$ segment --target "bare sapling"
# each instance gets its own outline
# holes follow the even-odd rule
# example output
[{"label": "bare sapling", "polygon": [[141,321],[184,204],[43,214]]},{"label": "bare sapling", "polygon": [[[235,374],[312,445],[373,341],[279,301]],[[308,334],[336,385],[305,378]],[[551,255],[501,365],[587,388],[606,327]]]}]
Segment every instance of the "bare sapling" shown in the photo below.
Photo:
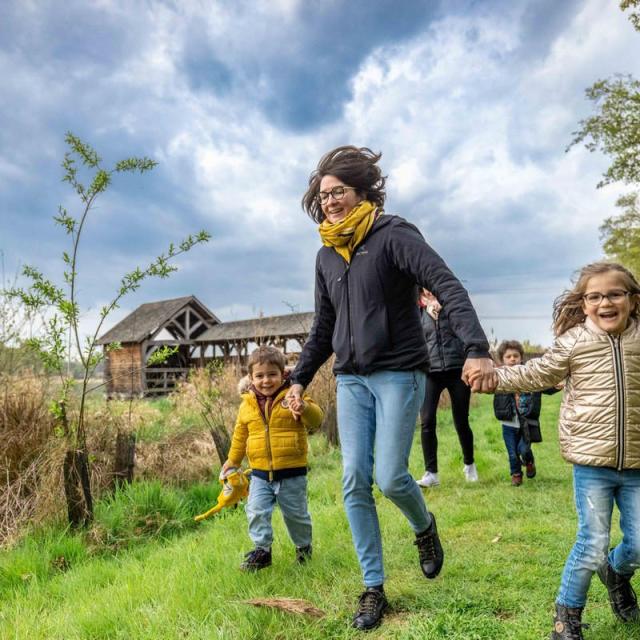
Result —
[{"label": "bare sapling", "polygon": [[[158,256],[143,268],[137,267],[123,276],[117,289],[110,302],[101,308],[96,326],[84,338],[80,329],[81,307],[78,299],[79,269],[79,249],[85,233],[85,225],[98,197],[108,189],[114,176],[123,173],[146,173],[158,164],[149,158],[130,157],[118,162],[110,169],[104,169],[101,159],[93,148],[71,133],[67,133],[65,139],[68,149],[62,163],[64,173],[63,178],[75,191],[81,202],[79,215],[75,218],[61,205],[53,219],[55,223],[63,228],[69,238],[70,248],[62,253],[64,285],[60,286],[33,266],[24,266],[22,273],[30,282],[26,288],[13,287],[9,294],[23,302],[27,310],[42,314],[45,319],[44,331],[37,337],[29,338],[25,343],[38,354],[46,370],[59,378],[60,390],[50,408],[56,421],[58,435],[64,438],[68,446],[64,464],[64,483],[69,521],[72,526],[84,526],[92,520],[93,514],[86,426],[86,411],[90,380],[96,368],[110,351],[122,348],[118,343],[109,344],[103,353],[97,342],[106,319],[119,305],[123,297],[137,290],[146,279],[154,277],[166,278],[178,268],[172,263],[178,256],[189,251],[196,245],[208,241],[211,235],[204,230],[187,237],[178,245],[170,244],[168,250]],[[73,358],[79,358],[81,365],[81,382],[77,385],[71,372],[70,364]],[[90,174],[90,182],[81,182],[79,174],[80,169]],[[170,349],[153,355],[156,359],[170,356]],[[71,393],[74,385],[79,387],[76,393]]]}]

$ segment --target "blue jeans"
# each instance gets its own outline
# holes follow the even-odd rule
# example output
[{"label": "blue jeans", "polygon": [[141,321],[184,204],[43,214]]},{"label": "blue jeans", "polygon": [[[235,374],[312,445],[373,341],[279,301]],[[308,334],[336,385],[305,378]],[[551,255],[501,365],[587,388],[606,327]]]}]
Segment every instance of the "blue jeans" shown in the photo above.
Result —
[{"label": "blue jeans", "polygon": [[517,428],[512,427],[502,424],[503,439],[507,450],[511,475],[518,474],[522,474],[522,461],[526,464],[534,461],[534,457],[531,449],[531,445],[522,437],[522,430]]},{"label": "blue jeans", "polygon": [[415,533],[420,533],[429,527],[431,520],[420,489],[408,471],[408,464],[418,412],[425,394],[425,374],[419,371],[380,371],[367,376],[341,374],[337,375],[337,415],[343,465],[343,492],[345,509],[366,587],[381,585],[384,581],[381,535],[373,491],[374,469],[374,450],[376,455],[375,480],[383,494],[399,508],[408,520]]},{"label": "blue jeans", "polygon": [[272,515],[275,504],[279,505],[285,525],[292,540],[296,547],[304,547],[311,544],[312,534],[311,518],[308,512],[307,503],[307,476],[303,475],[270,482],[254,475],[250,481],[249,495],[245,508],[249,523],[249,534],[256,548],[270,550],[273,540]]},{"label": "blue jeans", "polygon": [[[592,575],[607,558],[612,568],[618,573],[630,577],[640,565],[640,470],[627,470],[620,472],[611,468],[575,465],[573,470],[575,501],[578,517],[578,531],[576,543],[572,549],[565,565],[556,602],[568,607],[584,607]],[[623,536],[622,542],[608,553],[612,513],[614,501],[620,512],[620,526]]]}]

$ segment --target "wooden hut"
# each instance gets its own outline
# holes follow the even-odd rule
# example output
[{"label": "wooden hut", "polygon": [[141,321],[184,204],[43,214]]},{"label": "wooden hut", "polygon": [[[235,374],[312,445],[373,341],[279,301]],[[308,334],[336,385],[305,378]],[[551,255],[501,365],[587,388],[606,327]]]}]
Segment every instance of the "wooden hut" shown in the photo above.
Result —
[{"label": "wooden hut", "polygon": [[[185,377],[190,367],[197,366],[203,356],[200,347],[195,341],[220,321],[213,313],[194,296],[178,298],[143,304],[98,339],[98,344],[103,345],[106,354],[105,377],[107,395],[127,397],[168,393],[178,380]],[[177,347],[177,352],[160,365],[148,365],[149,357],[162,346]],[[122,346],[115,350],[107,348],[115,342]]]},{"label": "wooden hut", "polygon": [[217,324],[209,328],[196,339],[196,343],[202,346],[201,353],[222,358],[227,361],[232,360],[244,361],[251,351],[250,346],[266,344],[278,347],[286,354],[291,352],[291,346],[301,348],[307,338],[312,325],[314,316],[313,311],[303,313],[292,313],[278,316],[262,317],[245,320],[228,322]]}]

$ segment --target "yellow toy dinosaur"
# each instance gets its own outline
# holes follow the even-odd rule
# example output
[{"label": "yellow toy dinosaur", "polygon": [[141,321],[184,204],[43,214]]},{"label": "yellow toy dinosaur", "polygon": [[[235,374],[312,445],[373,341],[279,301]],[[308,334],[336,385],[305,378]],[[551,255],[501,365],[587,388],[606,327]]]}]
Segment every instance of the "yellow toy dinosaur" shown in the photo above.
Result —
[{"label": "yellow toy dinosaur", "polygon": [[220,476],[220,482],[224,485],[218,496],[217,503],[214,507],[206,512],[195,517],[194,521],[199,522],[219,512],[222,508],[231,506],[236,504],[248,495],[249,482],[248,476],[251,472],[251,468],[244,471],[235,467],[230,467],[225,474]]}]

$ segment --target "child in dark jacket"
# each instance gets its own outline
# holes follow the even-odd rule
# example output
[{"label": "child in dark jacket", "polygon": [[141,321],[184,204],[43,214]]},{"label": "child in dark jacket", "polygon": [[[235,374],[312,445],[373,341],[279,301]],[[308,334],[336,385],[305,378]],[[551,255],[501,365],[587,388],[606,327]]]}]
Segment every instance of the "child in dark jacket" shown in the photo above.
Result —
[{"label": "child in dark jacket", "polygon": [[[539,429],[539,418],[541,407],[541,393],[550,394],[556,393],[558,389],[549,389],[542,392],[524,393],[497,393],[494,397],[494,413],[496,418],[502,422],[503,437],[508,454],[512,486],[520,486],[523,481],[522,465],[524,464],[527,478],[531,479],[536,476],[537,470],[531,444],[530,429]],[[521,343],[514,340],[501,342],[497,351],[499,361],[506,366],[514,366],[522,363],[524,355],[524,350]]]}]

